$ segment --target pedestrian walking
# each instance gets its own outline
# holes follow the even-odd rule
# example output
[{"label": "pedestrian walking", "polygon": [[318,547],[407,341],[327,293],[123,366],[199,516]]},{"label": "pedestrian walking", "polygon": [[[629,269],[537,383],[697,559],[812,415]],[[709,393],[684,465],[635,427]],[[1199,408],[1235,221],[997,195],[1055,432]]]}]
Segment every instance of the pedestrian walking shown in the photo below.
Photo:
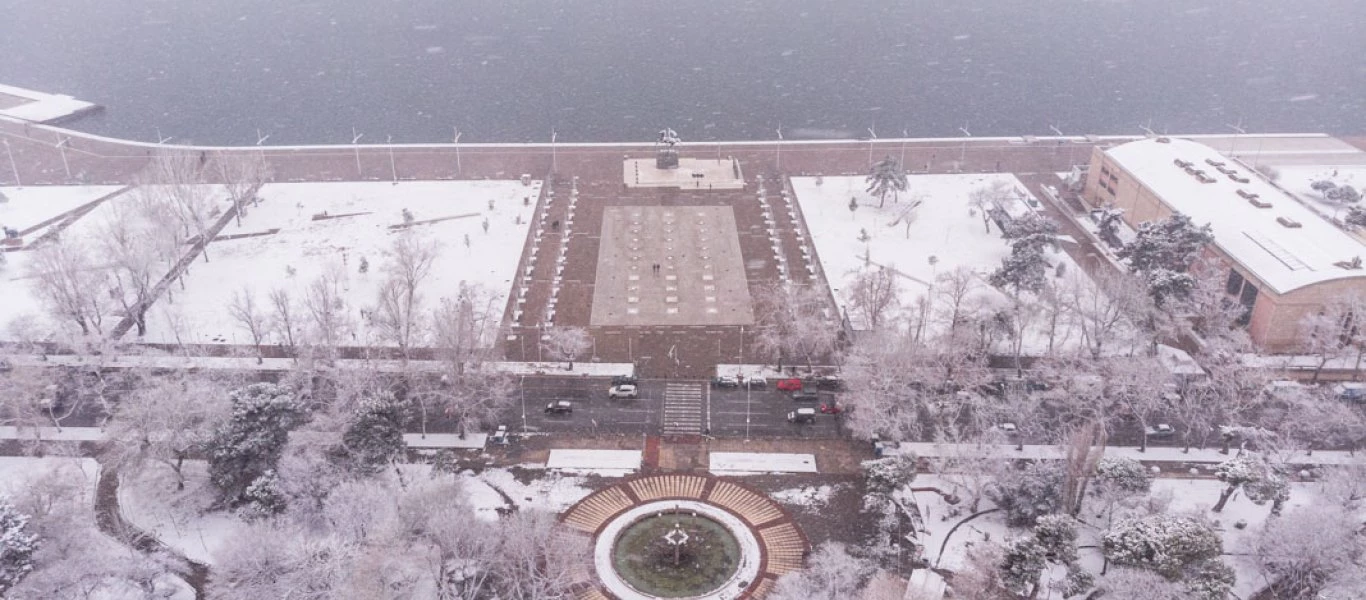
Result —
[{"label": "pedestrian walking", "polygon": [[555,219],[552,223],[552,231],[558,231],[559,229],[560,221]]}]

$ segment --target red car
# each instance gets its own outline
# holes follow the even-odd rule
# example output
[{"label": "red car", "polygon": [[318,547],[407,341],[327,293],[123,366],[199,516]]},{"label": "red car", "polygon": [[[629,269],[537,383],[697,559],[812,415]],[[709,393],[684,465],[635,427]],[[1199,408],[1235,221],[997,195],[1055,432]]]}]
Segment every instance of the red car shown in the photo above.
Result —
[{"label": "red car", "polygon": [[822,414],[826,414],[837,415],[844,412],[844,406],[838,403],[833,402],[831,403],[825,403],[820,405],[819,409]]},{"label": "red car", "polygon": [[777,381],[776,388],[780,391],[801,391],[803,388],[803,383],[801,379],[791,378],[789,379],[783,379]]}]

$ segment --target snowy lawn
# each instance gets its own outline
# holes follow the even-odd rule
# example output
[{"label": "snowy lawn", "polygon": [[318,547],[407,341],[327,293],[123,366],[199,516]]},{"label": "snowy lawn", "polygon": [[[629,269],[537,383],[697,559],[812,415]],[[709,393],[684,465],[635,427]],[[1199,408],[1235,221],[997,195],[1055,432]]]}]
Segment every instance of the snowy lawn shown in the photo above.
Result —
[{"label": "snowy lawn", "polygon": [[[343,318],[349,323],[343,344],[383,344],[363,313],[373,307],[389,261],[386,255],[399,233],[408,232],[440,244],[440,250],[420,291],[425,309],[435,308],[442,298],[455,298],[462,284],[482,286],[490,295],[488,310],[502,315],[531,223],[541,183],[525,186],[515,181],[457,181],[449,182],[360,182],[271,184],[262,188],[260,206],[248,207],[240,225],[231,222],[208,248],[208,261],[198,260],[189,268],[184,290],[174,289],[171,301],[163,298],[151,315],[146,341],[250,344],[249,334],[226,316],[226,308],[237,291],[249,288],[261,310],[268,310],[268,293],[277,288],[287,292],[301,314],[307,288],[324,273],[336,273],[344,306]],[[284,340],[277,330],[268,337],[272,344]],[[405,230],[405,209],[414,221]],[[228,240],[226,236],[264,234]]]},{"label": "snowy lawn", "polygon": [[594,474],[617,477],[624,476],[640,469],[643,460],[641,451],[633,450],[609,450],[551,449],[546,465],[546,469],[579,474]]},{"label": "snowy lawn", "polygon": [[183,467],[187,485],[183,491],[176,491],[174,481],[168,470],[158,467],[148,468],[134,476],[125,475],[119,491],[119,502],[125,518],[134,525],[153,534],[162,542],[193,560],[213,565],[215,553],[236,534],[246,529],[249,525],[231,512],[209,511],[215,492],[208,478],[207,462],[200,460],[188,460]]},{"label": "snowy lawn", "polygon": [[1327,200],[1321,192],[1312,189],[1311,184],[1316,181],[1323,180],[1331,181],[1338,186],[1350,186],[1366,196],[1366,167],[1295,166],[1275,167],[1281,175],[1276,183],[1325,215],[1341,217],[1345,216],[1345,211],[1340,211],[1341,205]]},{"label": "snowy lawn", "polygon": [[[1036,209],[1035,200],[1018,180],[1007,174],[964,174],[960,175],[908,175],[908,190],[895,202],[889,197],[881,209],[877,198],[867,193],[865,177],[793,177],[791,182],[825,275],[841,308],[856,316],[845,291],[861,273],[886,267],[897,274],[902,318],[909,316],[918,299],[925,297],[935,301],[936,278],[960,268],[972,271],[976,280],[967,302],[985,311],[1010,307],[1008,296],[985,281],[1012,251],[995,222],[985,226],[980,211],[969,204],[970,193],[999,183],[1016,192],[999,206],[1011,216],[1021,216]],[[1046,256],[1052,265],[1062,264],[1063,278],[1068,279],[1082,272],[1065,252],[1048,250]],[[1046,349],[1047,340],[1035,332],[1026,341],[1026,352],[1038,353]],[[1060,288],[1068,284],[1050,273],[1049,277]],[[930,333],[936,333],[943,324],[930,321]],[[867,324],[855,319],[855,328],[867,328]],[[1067,345],[1066,332],[1055,343]],[[857,202],[857,209],[850,211],[851,199]]]},{"label": "snowy lawn", "polygon": [[[23,231],[81,206],[120,189],[120,186],[27,186],[25,187],[0,187],[0,194],[8,201],[0,201],[0,226]],[[37,238],[46,228],[25,235],[26,240]]]},{"label": "snowy lawn", "polygon": [[823,509],[840,486],[822,485],[819,486],[806,486],[781,490],[768,494],[771,498],[778,502],[788,506],[800,507],[812,510]]},{"label": "snowy lawn", "polygon": [[[460,473],[459,479],[466,490],[467,498],[478,519],[495,522],[501,514],[513,508],[542,510],[559,514],[594,491],[583,486],[584,478],[547,472],[529,483],[522,483],[508,469],[487,469],[477,474],[469,471]],[[514,507],[507,506],[510,501]]]},{"label": "snowy lawn", "polygon": [[815,459],[813,454],[710,452],[709,457],[709,470],[712,474],[733,476],[769,473],[818,473]]}]

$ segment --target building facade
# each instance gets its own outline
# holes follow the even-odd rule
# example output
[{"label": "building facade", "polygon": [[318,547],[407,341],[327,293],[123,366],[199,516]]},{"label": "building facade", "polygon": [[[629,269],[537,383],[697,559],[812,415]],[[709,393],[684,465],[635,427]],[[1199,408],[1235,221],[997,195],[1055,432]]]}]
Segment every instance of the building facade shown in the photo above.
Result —
[{"label": "building facade", "polygon": [[1207,252],[1221,272],[1203,275],[1224,278],[1226,293],[1248,309],[1247,324],[1251,339],[1267,352],[1294,352],[1300,345],[1300,322],[1307,315],[1323,312],[1329,304],[1355,297],[1366,298],[1366,270],[1362,270],[1362,258],[1366,258],[1366,244],[1311,205],[1301,202],[1251,169],[1196,141],[1161,137],[1131,142],[1092,153],[1088,176],[1082,192],[1084,200],[1094,208],[1119,208],[1129,227],[1166,218],[1177,212],[1189,215],[1197,225],[1210,224],[1215,240]]}]

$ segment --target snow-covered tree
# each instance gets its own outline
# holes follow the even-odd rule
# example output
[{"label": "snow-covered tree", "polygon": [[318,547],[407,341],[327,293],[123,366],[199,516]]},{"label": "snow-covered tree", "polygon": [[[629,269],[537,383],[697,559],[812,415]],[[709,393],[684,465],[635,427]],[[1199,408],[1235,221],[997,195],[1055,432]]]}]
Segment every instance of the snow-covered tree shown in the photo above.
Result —
[{"label": "snow-covered tree", "polygon": [[1104,556],[1110,563],[1153,571],[1172,581],[1183,581],[1194,598],[1220,600],[1233,583],[1232,571],[1217,559],[1223,553],[1222,539],[1210,524],[1192,517],[1162,513],[1118,522],[1101,538]]},{"label": "snow-covered tree", "polygon": [[1107,600],[1189,600],[1188,590],[1180,583],[1169,580],[1154,572],[1135,568],[1116,568],[1108,571],[1096,584],[1096,589],[1104,594],[1098,597]]},{"label": "snow-covered tree", "polygon": [[1325,201],[1329,200],[1328,195],[1329,193],[1337,188],[1336,183],[1329,179],[1319,179],[1311,182],[1310,186],[1314,191],[1318,191],[1323,197]]},{"label": "snow-covered tree", "polygon": [[573,370],[574,363],[577,358],[592,347],[593,341],[587,329],[581,327],[565,326],[554,326],[545,330],[542,342],[545,350],[553,359],[568,361],[568,370]]},{"label": "snow-covered tree", "polygon": [[1032,526],[1042,517],[1064,511],[1062,492],[1065,474],[1061,464],[1056,461],[1036,461],[1021,469],[1010,470],[986,490],[987,496],[996,506],[1005,510],[1009,525],[1025,527]]},{"label": "snow-covered tree", "polygon": [[440,245],[434,241],[420,236],[415,231],[405,231],[397,236],[387,254],[388,258],[386,269],[388,276],[380,286],[374,320],[380,330],[382,338],[397,345],[404,360],[409,359],[412,346],[420,340],[414,338],[424,330],[419,321],[424,313],[420,288],[430,274],[434,262],[440,251]]},{"label": "snow-covered tree", "polygon": [[249,334],[257,355],[257,364],[263,364],[262,344],[269,334],[269,318],[262,308],[257,304],[254,292],[247,286],[242,286],[233,296],[227,307],[228,314],[235,323]]},{"label": "snow-covered tree", "polygon": [[1158,305],[1163,305],[1168,298],[1185,299],[1194,287],[1194,279],[1188,272],[1191,265],[1198,257],[1203,248],[1214,240],[1209,224],[1196,227],[1188,216],[1178,212],[1161,221],[1150,221],[1140,225],[1133,240],[1118,252],[1120,258],[1127,261],[1132,272],[1141,276],[1147,285],[1149,294]]},{"label": "snow-covered tree", "polygon": [[502,307],[496,305],[497,296],[479,285],[462,282],[455,298],[443,298],[433,311],[429,321],[431,329],[430,336],[437,359],[446,363],[445,375],[450,379],[457,381],[462,378],[467,368],[478,368],[483,361],[495,355],[497,338],[501,322]]},{"label": "snow-covered tree", "polygon": [[1104,518],[1107,525],[1112,522],[1117,505],[1133,497],[1146,495],[1149,491],[1154,477],[1152,473],[1137,460],[1126,458],[1105,457],[1098,461],[1090,491],[1100,504],[1098,515]]},{"label": "snow-covered tree", "polygon": [[1359,571],[1366,567],[1366,536],[1361,531],[1361,519],[1339,506],[1316,506],[1299,507],[1278,519],[1269,520],[1263,530],[1257,534],[1252,552],[1261,568],[1274,579],[1277,591],[1284,597],[1305,597],[1350,571]]},{"label": "snow-covered tree", "polygon": [[1344,205],[1350,204],[1354,204],[1360,201],[1362,197],[1361,193],[1353,187],[1344,185],[1328,191],[1325,195],[1328,200],[1334,202]]},{"label": "snow-covered tree", "polygon": [[900,299],[900,291],[897,273],[893,264],[860,271],[844,291],[853,318],[861,329],[877,329],[884,324],[886,314],[897,312]]},{"label": "snow-covered tree", "polygon": [[1278,514],[1289,495],[1288,481],[1278,470],[1260,455],[1249,453],[1220,463],[1216,468],[1216,476],[1227,485],[1221,493],[1218,501],[1211,510],[1215,512],[1221,512],[1229,499],[1239,488],[1243,489],[1248,499],[1259,505],[1269,502],[1272,504],[1272,514]]},{"label": "snow-covered tree", "polygon": [[154,155],[146,168],[136,178],[143,195],[165,208],[162,214],[172,217],[181,231],[180,238],[186,240],[193,239],[205,260],[210,261],[207,250],[215,224],[215,219],[221,212],[213,195],[213,191],[206,181],[203,170],[204,154],[177,150],[168,150]]},{"label": "snow-covered tree", "polygon": [[1001,267],[991,275],[990,281],[993,286],[1003,288],[1009,286],[1015,289],[1016,294],[1025,291],[1036,293],[1040,292],[1045,284],[1049,263],[1043,251],[1056,244],[1057,226],[1053,221],[1036,213],[1029,213],[1023,216],[1013,219],[1006,224],[1003,233],[1004,237],[1011,241],[1012,249],[1010,256],[1004,259]]},{"label": "snow-covered tree", "polygon": [[846,598],[859,597],[859,590],[871,574],[873,565],[850,555],[843,544],[836,542],[825,542],[816,548],[808,560],[806,569],[794,571],[780,577],[773,591],[768,597],[773,600],[842,600]]},{"label": "snow-covered tree", "polygon": [[829,299],[824,288],[810,285],[776,283],[759,290],[754,301],[758,320],[755,326],[754,343],[760,352],[777,356],[779,369],[789,357],[802,359],[810,369],[816,360],[822,358],[835,349],[838,335],[838,326],[832,315]]},{"label": "snow-covered tree", "polygon": [[33,570],[33,557],[39,546],[39,538],[28,530],[29,516],[18,511],[7,497],[0,496],[0,594],[5,593]]},{"label": "snow-covered tree", "polygon": [[969,193],[969,205],[976,214],[981,218],[986,233],[991,233],[990,225],[993,215],[1002,210],[1002,205],[1013,200],[1013,191],[1009,182],[1005,180],[997,179],[989,185],[976,188]]},{"label": "snow-covered tree", "polygon": [[1058,515],[1048,515],[1039,518],[1029,536],[1015,539],[1007,544],[1000,564],[1001,580],[1007,588],[1033,599],[1037,597],[1041,587],[1040,582],[1045,568],[1050,564],[1061,565],[1068,568],[1068,580],[1063,584],[1065,597],[1070,597],[1090,587],[1090,576],[1082,571],[1077,561],[1077,532],[1075,524],[1069,517]]},{"label": "snow-covered tree", "polygon": [[206,447],[208,456],[210,480],[218,491],[220,504],[230,507],[236,507],[247,502],[246,492],[258,479],[273,471],[287,443],[289,432],[303,420],[304,413],[291,390],[274,384],[258,383],[235,390],[229,394],[232,410],[230,417],[216,428]]},{"label": "snow-covered tree", "polygon": [[108,292],[111,287],[107,272],[98,267],[91,249],[77,239],[59,239],[39,246],[30,251],[32,258],[29,264],[29,277],[35,281],[38,294],[48,310],[58,321],[76,323],[82,335],[104,335],[104,319],[113,311]]},{"label": "snow-covered tree", "polygon": [[150,465],[159,465],[169,469],[179,491],[185,487],[184,462],[203,449],[223,417],[227,415],[228,405],[220,399],[227,382],[185,373],[175,373],[162,376],[145,376],[118,404],[108,425],[107,434],[115,464],[134,473]]},{"label": "snow-covered tree", "polygon": [[914,480],[918,467],[918,458],[913,454],[905,453],[864,462],[866,487],[868,494],[891,494],[908,485]]},{"label": "snow-covered tree", "polygon": [[307,285],[303,300],[303,307],[310,326],[309,337],[314,351],[321,355],[322,359],[330,359],[335,355],[351,325],[348,308],[344,294],[347,276],[341,264],[335,262],[326,266],[323,273]]},{"label": "snow-covered tree", "polygon": [[1357,227],[1366,227],[1366,210],[1359,206],[1349,206],[1347,213],[1343,220],[1349,225]]},{"label": "snow-covered tree", "polygon": [[1082,278],[1074,278],[1065,290],[1066,301],[1080,329],[1082,342],[1092,359],[1099,359],[1125,338],[1130,326],[1134,305],[1134,293],[1142,293],[1136,282],[1127,275],[1107,270],[1097,274],[1090,282]]},{"label": "snow-covered tree", "polygon": [[898,161],[890,156],[873,164],[866,179],[868,186],[866,192],[879,198],[879,208],[884,208],[887,195],[892,195],[894,202],[898,194],[906,190],[908,186],[907,176]]},{"label": "snow-covered tree", "polygon": [[363,403],[352,415],[342,436],[338,454],[352,471],[367,474],[376,472],[402,456],[407,447],[403,437],[404,428],[408,420],[408,415],[403,405],[394,400],[391,394],[384,394]]},{"label": "snow-covered tree", "polygon": [[221,151],[215,153],[211,163],[214,176],[220,181],[227,191],[235,209],[236,224],[240,224],[245,202],[256,200],[254,194],[273,176],[272,168],[261,153],[249,151]]}]

